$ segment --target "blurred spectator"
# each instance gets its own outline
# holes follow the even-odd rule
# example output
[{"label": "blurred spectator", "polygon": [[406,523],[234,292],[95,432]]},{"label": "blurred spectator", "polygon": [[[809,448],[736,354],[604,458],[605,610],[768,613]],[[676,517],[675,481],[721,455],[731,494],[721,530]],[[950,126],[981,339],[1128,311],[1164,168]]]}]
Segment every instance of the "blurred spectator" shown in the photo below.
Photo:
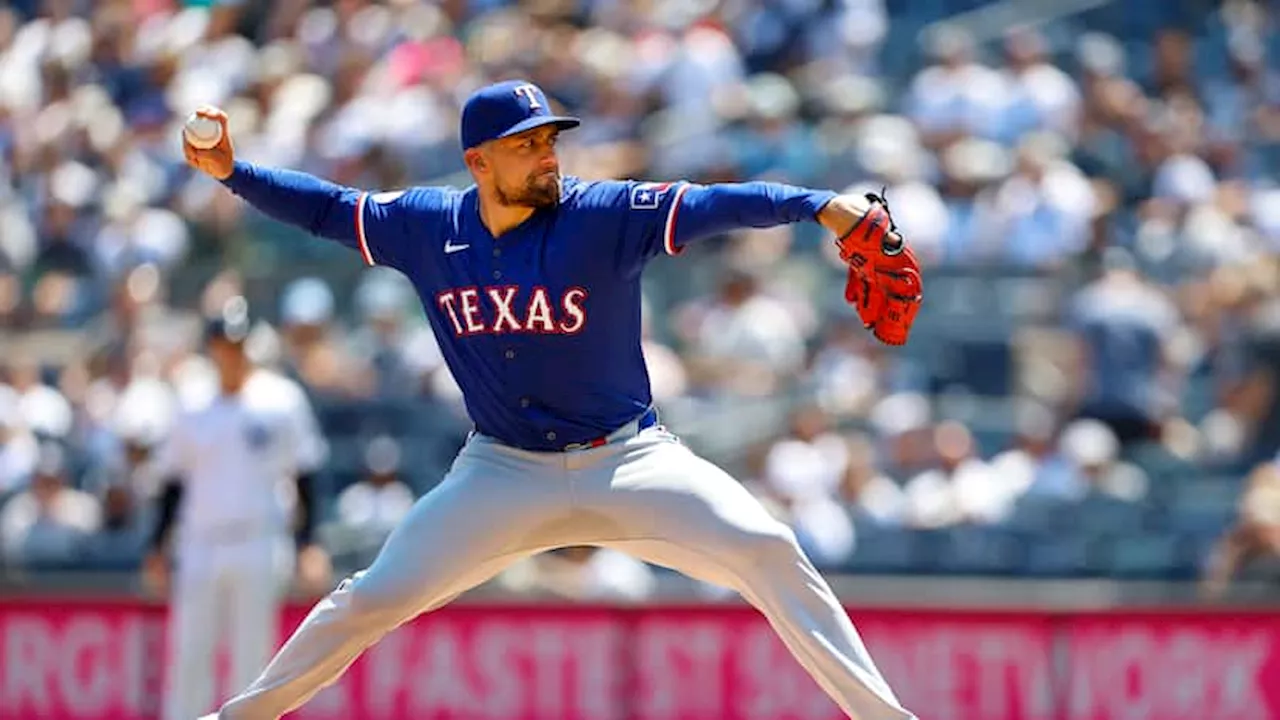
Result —
[{"label": "blurred spectator", "polygon": [[1148,94],[1159,97],[1175,92],[1190,92],[1194,93],[1198,90],[1193,75],[1192,67],[1193,53],[1191,37],[1181,29],[1168,28],[1162,30],[1157,34],[1153,47],[1153,66],[1145,88]]},{"label": "blurred spectator", "polygon": [[1024,135],[1017,148],[1016,170],[998,188],[993,198],[993,231],[1001,243],[993,260],[1011,265],[1022,265],[1051,271],[1086,249],[1092,220],[1098,204],[1093,188],[1084,176],[1067,158],[1069,146],[1060,135],[1042,133]]},{"label": "blurred spectator", "polygon": [[1177,310],[1165,296],[1138,274],[1131,256],[1118,248],[1108,249],[1105,266],[1101,277],[1081,289],[1071,303],[1067,318],[1077,337],[1079,361],[1075,383],[1080,400],[1080,415],[1103,421],[1113,430],[1122,446],[1157,438],[1158,422],[1170,403],[1168,346],[1179,326]]},{"label": "blurred spectator", "polygon": [[89,343],[99,351],[114,349],[139,350],[143,347],[167,352],[173,350],[173,311],[165,305],[164,278],[159,268],[151,264],[142,264],[134,267],[113,283],[109,291],[108,310],[85,328]]},{"label": "blurred spectator", "polygon": [[865,435],[855,435],[847,440],[847,462],[840,481],[839,497],[843,504],[851,510],[855,529],[864,523],[876,526],[899,526],[904,520],[906,509],[906,498],[902,489],[891,479],[881,473],[877,466],[874,446]]},{"label": "blurred spectator", "polygon": [[292,282],[284,290],[281,302],[280,317],[284,356],[283,364],[286,376],[296,380],[312,391],[321,395],[344,396],[358,393],[358,374],[351,371],[351,359],[340,352],[338,330],[334,325],[335,301],[332,291],[324,281],[317,278],[307,277]]},{"label": "blurred spectator", "polygon": [[543,553],[518,562],[498,576],[495,581],[499,586],[511,591],[534,596],[546,596],[575,601],[639,602],[646,599],[656,590],[656,577],[647,565],[629,555],[605,548],[574,546]]},{"label": "blurred spectator", "polygon": [[356,290],[357,319],[361,323],[346,339],[348,354],[367,370],[368,378],[360,384],[372,389],[371,394],[380,398],[404,397],[415,388],[423,389],[422,377],[438,369],[444,361],[437,347],[433,349],[426,343],[434,344],[434,338],[416,336],[430,331],[421,325],[413,329],[405,319],[416,297],[411,284],[399,273],[383,269],[374,269],[365,274]]},{"label": "blurred spectator", "polygon": [[1115,37],[1096,32],[1082,34],[1077,43],[1076,59],[1081,67],[1081,83],[1084,111],[1077,140],[1072,153],[1073,162],[1091,177],[1104,177],[1117,185],[1126,204],[1142,200],[1149,191],[1149,181],[1139,156],[1138,140],[1148,109],[1148,101],[1137,84],[1127,77],[1127,61],[1124,47]]},{"label": "blurred spectator", "polygon": [[1056,444],[1059,428],[1052,411],[1040,404],[1028,404],[1019,407],[1016,413],[1016,430],[1012,447],[994,456],[991,461],[992,470],[1018,493],[1030,492],[1034,494],[1068,495],[1073,467],[1068,459],[1063,456]]},{"label": "blurred spectator", "polygon": [[1066,499],[1081,499],[1091,495],[1104,496],[1131,502],[1143,500],[1148,492],[1148,477],[1140,468],[1119,458],[1120,444],[1112,429],[1100,421],[1085,419],[1072,422],[1063,429],[1059,442],[1059,453],[1070,464],[1070,472],[1045,474],[1029,489],[1029,493],[1050,495]]},{"label": "blurred spectator", "polygon": [[1249,475],[1246,487],[1239,501],[1236,521],[1217,542],[1204,569],[1201,588],[1207,596],[1216,598],[1224,594],[1235,575],[1247,564],[1259,558],[1280,556],[1280,466],[1273,462],[1267,462],[1257,466]]},{"label": "blurred spectator", "polygon": [[67,486],[67,469],[63,450],[55,444],[47,443],[41,446],[40,457],[30,488],[11,498],[0,511],[0,545],[9,564],[29,569],[72,568],[82,562],[88,539],[101,526],[101,510],[96,499],[91,495]]},{"label": "blurred spectator", "polygon": [[831,498],[835,493],[848,460],[846,443],[830,428],[830,418],[820,407],[806,406],[793,411],[790,424],[790,434],[774,443],[765,458],[765,480],[770,491],[777,497],[788,503],[802,503],[808,500]]},{"label": "blurred spectator", "polygon": [[814,386],[813,397],[822,410],[838,418],[865,413],[876,398],[880,388],[880,370],[872,356],[874,351],[861,322],[835,322],[828,328],[825,340],[816,350],[808,372]]},{"label": "blurred spectator", "polygon": [[146,199],[141,188],[118,184],[111,188],[104,202],[104,215],[107,222],[99,231],[92,243],[95,265],[109,277],[121,277],[130,267],[151,262],[163,269],[170,270],[182,261],[188,251],[190,231],[183,219],[171,209],[145,206]]},{"label": "blurred spectator", "polygon": [[43,381],[40,366],[30,357],[13,359],[8,366],[6,374],[10,387],[17,393],[19,420],[41,439],[64,439],[71,429],[72,411],[70,405],[60,392]]},{"label": "blurred spectator", "polygon": [[1010,139],[1019,130],[1010,113],[1014,101],[1013,89],[1003,75],[981,63],[977,57],[974,39],[967,31],[955,26],[945,26],[929,37],[927,51],[933,64],[922,70],[912,79],[905,102],[909,115],[921,130],[927,148],[942,149],[967,136],[999,141]]},{"label": "blurred spectator", "polygon": [[731,134],[735,165],[739,174],[746,179],[765,179],[797,185],[812,186],[823,171],[821,154],[813,127],[797,121],[801,98],[795,87],[784,77],[774,74],[762,74],[750,78],[747,85],[744,116],[741,128]]},{"label": "blurred spectator", "polygon": [[[114,406],[98,427],[91,429],[94,434],[87,443],[90,465],[82,482],[82,489],[97,494],[105,493],[113,485],[121,485],[128,490],[131,503],[138,498],[153,498],[167,478],[156,477],[153,462],[155,448],[169,433],[178,405],[170,384],[154,376],[135,377],[114,401]],[[105,398],[99,402],[111,402]]]},{"label": "blurred spectator", "polygon": [[150,525],[138,509],[136,492],[124,484],[107,485],[102,496],[102,526],[85,540],[84,562],[93,569],[131,571],[139,568],[147,547]]},{"label": "blurred spectator", "polygon": [[652,395],[655,403],[660,406],[684,396],[688,392],[689,380],[682,359],[677,352],[654,336],[652,312],[649,303],[645,302],[642,306],[642,349],[649,377]]},{"label": "blurred spectator", "polygon": [[818,407],[809,406],[797,409],[792,415],[790,436],[779,440],[769,450],[764,461],[764,478],[767,491],[783,510],[789,523],[796,531],[801,543],[814,557],[816,563],[829,565],[844,561],[853,550],[854,528],[837,501],[841,480],[848,462],[848,448],[844,440],[830,429],[830,418]]},{"label": "blurred spectator", "polygon": [[1006,35],[1004,49],[1007,62],[1009,81],[1016,89],[1016,105],[1012,110],[1018,130],[1025,131],[1036,129],[1053,132],[1072,139],[1076,138],[1082,109],[1081,94],[1075,80],[1052,62],[1047,39],[1038,31],[1032,28],[1015,28]]},{"label": "blurred spectator", "polygon": [[1204,79],[1203,88],[1209,125],[1215,139],[1230,141],[1244,141],[1255,140],[1261,144],[1273,144],[1280,141],[1280,74],[1273,62],[1269,65],[1265,38],[1258,29],[1244,27],[1231,30],[1228,38],[1228,75]]},{"label": "blurred spectator", "polygon": [[[660,97],[664,106],[651,120],[646,132],[652,145],[652,171],[662,177],[698,178],[724,175],[731,162],[730,151],[720,136],[724,120],[720,109],[740,87],[747,74],[739,49],[722,29],[709,24],[690,22],[693,17],[682,17],[678,12],[674,16],[659,19],[677,28],[670,40],[659,34],[647,39],[653,48],[641,53],[636,81]],[[663,5],[666,10],[674,10],[678,5]],[[657,60],[650,66],[643,62],[651,58]]]},{"label": "blurred spectator", "polygon": [[[0,328],[11,328],[19,326],[23,319],[22,315],[25,310],[23,303],[23,291],[18,276],[5,267],[5,258],[0,253]],[[2,238],[7,230],[0,230],[0,238]],[[0,224],[4,220],[0,218]]]},{"label": "blurred spectator", "polygon": [[[890,20],[884,0],[837,0],[832,18],[819,18],[812,30],[822,45],[813,52],[838,52],[849,70],[857,75],[873,75],[878,69],[878,56],[889,29]],[[839,41],[828,43],[826,33],[832,30],[838,33]]]},{"label": "blurred spectator", "polygon": [[873,407],[869,415],[870,424],[882,448],[879,454],[882,469],[890,477],[900,482],[926,470],[934,460],[933,412],[928,398],[922,394],[902,392],[886,396]]},{"label": "blurred spectator", "polygon": [[[966,138],[948,146],[939,156],[941,176],[939,191],[947,213],[938,247],[931,254],[941,262],[952,264],[977,264],[985,261],[999,265],[1004,259],[993,243],[1004,240],[998,231],[995,188],[1009,173],[1013,165],[1008,152],[994,141]],[[1009,238],[1007,242],[1016,242],[1018,238]]]},{"label": "blurred spectator", "polygon": [[0,504],[6,495],[15,491],[28,481],[35,470],[39,457],[39,447],[35,438],[22,423],[17,394],[6,386],[0,384]]},{"label": "blurred spectator", "polygon": [[362,567],[371,560],[392,530],[410,510],[415,500],[414,492],[398,478],[401,465],[400,448],[393,438],[381,436],[374,439],[366,446],[364,456],[365,477],[342,491],[338,496],[333,531],[342,539],[334,541],[341,543],[344,549],[356,555],[358,566]]},{"label": "blurred spectator", "polygon": [[1252,277],[1272,279],[1266,282],[1251,282],[1251,274],[1240,267],[1224,273],[1222,295],[1233,293],[1241,314],[1234,324],[1236,335],[1230,345],[1235,362],[1222,389],[1221,409],[1212,415],[1218,429],[1228,430],[1230,441],[1223,443],[1247,467],[1273,458],[1280,450],[1280,384],[1280,296],[1276,292],[1274,261],[1262,266],[1266,272]]},{"label": "blurred spectator", "polygon": [[910,479],[905,486],[908,524],[918,528],[939,528],[965,523],[986,524],[996,523],[1006,519],[1017,499],[1016,491],[1009,486],[1007,479],[999,477],[978,454],[972,434],[963,424],[953,421],[945,421],[934,427],[933,436],[936,465]]},{"label": "blurred spectator", "polygon": [[731,269],[726,271],[716,296],[696,301],[682,308],[676,317],[677,330],[689,350],[691,379],[695,388],[741,395],[767,395],[786,385],[804,360],[804,339],[798,331],[791,313],[781,301],[763,291],[757,270]]}]

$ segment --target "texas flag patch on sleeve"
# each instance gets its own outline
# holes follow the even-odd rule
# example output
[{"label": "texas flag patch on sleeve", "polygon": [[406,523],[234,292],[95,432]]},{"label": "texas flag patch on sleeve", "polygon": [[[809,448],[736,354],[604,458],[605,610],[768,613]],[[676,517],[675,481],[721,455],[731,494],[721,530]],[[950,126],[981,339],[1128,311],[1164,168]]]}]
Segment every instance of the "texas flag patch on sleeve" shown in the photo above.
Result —
[{"label": "texas flag patch on sleeve", "polygon": [[672,186],[672,183],[641,183],[632,188],[630,198],[630,208],[637,210],[655,210],[659,208],[663,197]]}]

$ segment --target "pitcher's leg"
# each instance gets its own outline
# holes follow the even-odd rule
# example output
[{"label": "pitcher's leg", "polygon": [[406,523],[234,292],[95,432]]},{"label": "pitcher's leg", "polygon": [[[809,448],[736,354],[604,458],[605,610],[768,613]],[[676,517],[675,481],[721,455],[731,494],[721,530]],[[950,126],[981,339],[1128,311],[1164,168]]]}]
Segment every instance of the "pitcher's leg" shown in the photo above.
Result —
[{"label": "pitcher's leg", "polygon": [[699,579],[732,587],[764,615],[796,659],[831,698],[855,720],[908,720],[914,716],[903,708],[878,669],[835,594],[802,551],[790,529],[773,517],[743,486],[726,473],[673,441],[637,454],[613,475],[607,502],[609,515],[631,532],[628,541],[603,543]]},{"label": "pitcher's leg", "polygon": [[[798,567],[796,573],[782,572],[782,563],[762,561],[758,572],[745,574],[729,568],[722,555],[708,555],[714,550],[700,551],[661,541],[622,541],[602,544],[652,563],[671,568],[696,579],[732,588],[763,615],[794,657],[829,697],[854,720],[908,720],[915,717],[903,708],[875,665],[873,659],[828,585],[812,567]],[[809,564],[797,546],[787,554],[796,553],[800,560],[782,561],[799,566]],[[795,541],[780,536],[775,540],[781,544]],[[803,587],[797,589],[797,574]]]},{"label": "pitcher's leg", "polygon": [[303,705],[322,689],[337,679],[365,650],[398,626],[417,615],[439,608],[462,593],[492,577],[512,563],[531,553],[503,556],[457,576],[449,583],[440,585],[420,602],[398,600],[395,594],[383,595],[376,577],[386,572],[379,568],[379,562],[343,581],[334,591],[317,603],[263,672],[244,692],[223,705],[218,720],[274,720]]},{"label": "pitcher's leg", "polygon": [[427,610],[433,609],[498,573],[511,563],[540,549],[536,529],[568,509],[567,494],[560,483],[519,475],[506,465],[477,461],[455,466],[443,483],[420,499],[399,527],[395,529],[370,567],[343,581],[331,594],[319,601],[259,677],[246,690],[223,706],[221,720],[272,720],[296,708],[339,677],[364,650],[400,624]]}]

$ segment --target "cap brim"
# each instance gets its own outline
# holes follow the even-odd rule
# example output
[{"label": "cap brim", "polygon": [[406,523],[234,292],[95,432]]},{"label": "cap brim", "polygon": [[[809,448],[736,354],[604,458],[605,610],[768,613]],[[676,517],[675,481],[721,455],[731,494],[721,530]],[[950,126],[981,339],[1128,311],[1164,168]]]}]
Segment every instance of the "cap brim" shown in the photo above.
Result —
[{"label": "cap brim", "polygon": [[566,116],[535,116],[516,124],[497,137],[504,138],[519,134],[530,130],[548,125],[555,125],[562,130],[566,130],[578,127],[581,123],[578,118]]}]

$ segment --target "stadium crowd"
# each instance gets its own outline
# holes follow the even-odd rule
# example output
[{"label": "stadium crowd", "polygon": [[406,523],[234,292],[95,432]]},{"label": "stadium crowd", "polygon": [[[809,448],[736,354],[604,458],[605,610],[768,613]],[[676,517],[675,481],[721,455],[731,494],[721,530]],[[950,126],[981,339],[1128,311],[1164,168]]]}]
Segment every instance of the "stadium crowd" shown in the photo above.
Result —
[{"label": "stadium crowd", "polygon": [[[975,3],[872,0],[648,0],[229,2],[27,0],[0,11],[0,552],[11,569],[135,568],[150,528],[147,460],[176,408],[214,392],[210,366],[200,357],[198,318],[233,294],[248,295],[262,319],[252,344],[261,361],[305,382],[332,440],[325,536],[339,559],[363,563],[410,504],[436,480],[468,427],[455,388],[404,280],[380,269],[358,272],[359,256],[271,222],[183,163],[176,128],[188,111],[207,102],[227,109],[239,156],[367,188],[466,182],[456,137],[458,102],[482,82],[519,75],[533,80],[585,124],[563,138],[562,165],[577,176],[726,181],[764,179],[854,191],[884,186],[899,225],[928,265],[925,308],[910,344],[899,352],[876,345],[842,304],[839,260],[817,226],[745,232],[705,241],[680,258],[657,260],[648,294],[646,347],[657,403],[675,419],[718,410],[736,421],[707,436],[829,568],[857,571],[1207,577],[1218,591],[1243,558],[1280,551],[1275,457],[1280,448],[1280,17],[1263,2],[1110,3],[1077,15],[1017,29],[930,23]],[[645,591],[644,566],[574,549],[537,562],[577,595],[596,579],[630,596]],[[370,426],[371,408],[404,408],[426,420]],[[541,585],[524,566],[506,578],[513,588]]]}]

